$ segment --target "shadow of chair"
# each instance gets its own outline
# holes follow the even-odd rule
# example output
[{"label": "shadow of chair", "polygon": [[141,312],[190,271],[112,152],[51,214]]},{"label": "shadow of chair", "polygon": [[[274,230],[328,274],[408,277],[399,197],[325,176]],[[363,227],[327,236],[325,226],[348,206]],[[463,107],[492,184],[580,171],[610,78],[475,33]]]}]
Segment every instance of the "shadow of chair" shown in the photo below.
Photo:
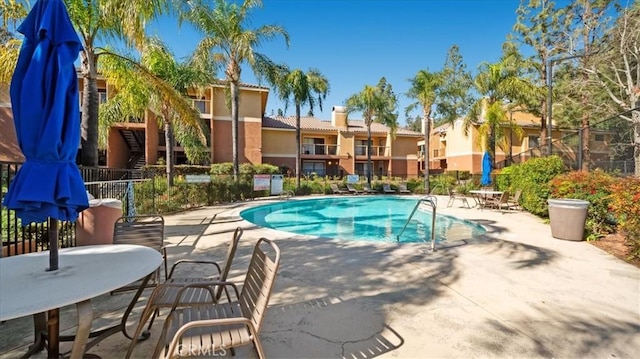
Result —
[{"label": "shadow of chair", "polygon": [[[166,281],[168,270],[166,249],[164,245],[164,218],[160,215],[137,215],[135,216],[122,216],[115,220],[114,226],[113,245],[124,244],[130,244],[146,246],[158,250],[163,257],[164,275]],[[135,284],[121,288],[115,291],[121,291],[139,288]],[[155,284],[160,283],[160,269],[159,267],[154,279]]]},{"label": "shadow of chair", "polygon": [[[187,284],[182,287],[166,320],[154,351],[153,358],[169,358],[191,356],[202,356],[204,352],[215,353],[222,350],[231,349],[231,353],[235,354],[234,348],[252,343],[259,358],[265,357],[259,335],[280,263],[280,251],[275,242],[265,238],[260,238],[254,248],[247,272],[240,292],[235,284],[230,282],[197,283]],[[228,302],[221,302],[178,307],[182,296],[187,294],[191,288],[199,287],[209,291],[212,297],[220,286],[233,289],[234,300],[227,295]]]},{"label": "shadow of chair", "polygon": [[[151,317],[147,330],[150,330],[155,318],[159,313],[161,309],[169,309],[174,306],[186,306],[200,304],[208,304],[217,302],[221,298],[222,291],[226,289],[222,286],[216,286],[213,295],[207,288],[197,287],[190,288],[184,293],[182,293],[180,301],[176,301],[184,285],[192,283],[221,282],[226,282],[240,240],[243,234],[242,228],[238,227],[234,231],[232,239],[228,246],[224,263],[222,267],[215,261],[204,260],[184,259],[180,260],[173,264],[169,273],[168,278],[164,283],[157,286],[152,292],[142,313],[133,338],[139,338],[146,323]],[[191,268],[204,265],[211,266],[216,269],[217,273],[212,276],[184,276],[175,272],[176,268],[180,267],[183,268],[188,265]],[[128,350],[126,358],[129,358],[137,341],[132,341]],[[182,274],[186,271],[183,269]]]}]

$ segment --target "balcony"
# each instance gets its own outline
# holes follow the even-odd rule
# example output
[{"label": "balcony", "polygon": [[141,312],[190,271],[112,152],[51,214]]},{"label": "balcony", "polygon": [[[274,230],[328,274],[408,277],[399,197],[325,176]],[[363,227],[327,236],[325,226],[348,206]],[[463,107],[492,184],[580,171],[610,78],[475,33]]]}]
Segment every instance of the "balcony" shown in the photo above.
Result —
[{"label": "balcony", "polygon": [[[390,147],[384,146],[371,146],[371,156],[374,157],[390,157]],[[368,148],[366,145],[356,145],[354,151],[356,156],[367,156],[367,152]]]},{"label": "balcony", "polygon": [[338,145],[334,144],[302,144],[302,155],[338,155]]}]

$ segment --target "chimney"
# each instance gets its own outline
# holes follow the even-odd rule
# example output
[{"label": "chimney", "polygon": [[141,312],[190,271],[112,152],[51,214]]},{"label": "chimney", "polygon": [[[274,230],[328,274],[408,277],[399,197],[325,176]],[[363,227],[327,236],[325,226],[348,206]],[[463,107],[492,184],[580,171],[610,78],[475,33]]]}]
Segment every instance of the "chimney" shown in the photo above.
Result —
[{"label": "chimney", "polygon": [[346,128],[347,126],[347,114],[346,107],[342,106],[334,106],[333,108],[332,106],[331,125],[334,127],[341,127]]}]

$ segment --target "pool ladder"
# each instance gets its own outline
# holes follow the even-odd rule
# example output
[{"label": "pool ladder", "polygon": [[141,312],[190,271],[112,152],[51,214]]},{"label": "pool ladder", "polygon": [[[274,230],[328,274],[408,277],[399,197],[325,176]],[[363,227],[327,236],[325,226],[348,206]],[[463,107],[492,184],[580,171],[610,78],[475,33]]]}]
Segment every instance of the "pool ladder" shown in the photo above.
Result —
[{"label": "pool ladder", "polygon": [[436,251],[435,246],[435,222],[436,218],[437,198],[431,195],[426,195],[428,196],[421,197],[416,204],[413,210],[407,220],[400,233],[398,234],[397,239],[398,243],[400,241],[400,237],[403,233],[410,222],[411,219],[421,204],[426,204],[430,206],[433,213],[432,217],[431,234],[431,251]]}]

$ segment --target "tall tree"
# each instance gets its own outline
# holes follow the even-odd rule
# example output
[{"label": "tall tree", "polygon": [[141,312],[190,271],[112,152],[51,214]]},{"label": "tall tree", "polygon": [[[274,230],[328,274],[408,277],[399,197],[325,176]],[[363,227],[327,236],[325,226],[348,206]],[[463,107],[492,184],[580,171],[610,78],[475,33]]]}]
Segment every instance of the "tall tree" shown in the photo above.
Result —
[{"label": "tall tree", "polygon": [[430,150],[429,142],[432,123],[432,112],[437,99],[438,93],[443,85],[443,74],[440,72],[431,72],[428,70],[420,70],[413,78],[409,80],[411,85],[405,96],[416,101],[408,106],[405,112],[408,113],[419,106],[422,111],[422,116],[424,136],[424,152],[425,194],[430,192],[429,176]]},{"label": "tall tree", "polygon": [[196,91],[203,88],[213,82],[212,73],[200,71],[200,67],[188,62],[178,63],[163,43],[157,39],[152,39],[142,48],[140,64],[123,57],[110,56],[104,58],[101,68],[105,77],[117,94],[107,102],[100,114],[100,124],[105,134],[111,122],[126,122],[128,118],[142,117],[147,110],[154,112],[164,128],[166,155],[166,167],[167,183],[169,187],[173,186],[173,182],[175,159],[173,155],[176,138],[180,140],[189,161],[197,163],[208,162],[208,154],[206,150],[206,130],[198,112],[188,97],[188,90]]},{"label": "tall tree", "polygon": [[229,85],[231,105],[233,173],[236,179],[239,173],[239,86],[241,78],[241,67],[245,62],[257,73],[264,67],[259,65],[270,62],[269,58],[262,54],[256,52],[257,47],[264,41],[273,39],[277,36],[282,36],[289,46],[289,35],[282,27],[274,25],[264,25],[254,29],[249,28],[251,11],[262,6],[262,0],[244,0],[241,5],[223,0],[215,0],[213,6],[203,2],[197,2],[189,3],[190,7],[183,15],[181,19],[191,23],[203,36],[196,49],[195,58],[210,58],[223,64],[225,68],[225,78]]},{"label": "tall tree", "polygon": [[312,116],[316,103],[322,111],[322,103],[329,91],[329,82],[325,76],[321,74],[319,70],[315,69],[309,69],[306,73],[302,70],[298,69],[292,70],[285,66],[277,66],[272,68],[275,72],[268,69],[262,72],[267,74],[267,79],[276,90],[279,98],[285,102],[285,112],[291,101],[295,107],[296,129],[296,187],[299,188],[301,179],[301,108],[304,104],[309,106],[309,112]]},{"label": "tall tree", "polygon": [[398,126],[396,109],[397,107],[397,98],[392,89],[392,87],[383,76],[377,86],[366,85],[361,92],[351,95],[345,102],[347,109],[347,113],[361,112],[367,129],[367,169],[366,171],[368,184],[371,184],[372,175],[371,148],[372,144],[371,125],[375,122],[383,124],[389,128],[392,137],[395,137],[395,132]]},{"label": "tall tree", "polygon": [[80,76],[83,80],[82,98],[81,141],[81,164],[87,166],[98,166],[98,123],[99,97],[97,83],[99,58],[109,54],[97,46],[97,42],[101,40],[118,39],[123,40],[124,44],[131,47],[139,46],[145,42],[145,26],[158,16],[168,11],[171,0],[65,0],[71,20],[83,43],[83,49],[80,55]]},{"label": "tall tree", "polygon": [[547,107],[547,100],[548,66],[554,66],[550,61],[566,55],[562,55],[567,34],[566,27],[568,23],[567,9],[557,9],[554,1],[548,0],[522,0],[516,11],[517,19],[516,23],[513,27],[513,42],[528,47],[533,51],[532,55],[522,62],[522,66],[532,77],[532,85],[537,88],[530,97],[525,99],[524,108],[541,119],[540,128],[540,146],[545,152],[548,148],[547,141],[551,140],[548,136],[547,124],[548,120]]},{"label": "tall tree", "polygon": [[636,2],[629,7],[623,9],[615,24],[607,33],[605,51],[599,52],[595,57],[594,63],[585,70],[594,77],[599,88],[603,89],[614,105],[612,112],[623,112],[621,117],[630,123],[633,129],[631,143],[635,167],[635,175],[640,177],[640,110],[637,110],[640,106],[640,31],[640,3]]},{"label": "tall tree", "polygon": [[448,51],[442,72],[442,80],[437,92],[436,105],[436,113],[439,120],[443,122],[451,123],[467,114],[474,100],[471,94],[471,89],[473,85],[473,78],[471,74],[467,69],[459,48],[457,45],[453,45]]},{"label": "tall tree", "polygon": [[592,81],[588,69],[592,67],[597,54],[602,48],[605,31],[610,27],[610,20],[608,13],[617,0],[576,0],[567,6],[568,16],[571,21],[567,30],[572,35],[567,46],[568,52],[579,54],[578,63],[581,70],[576,82],[580,92],[580,102],[582,110],[580,127],[582,138],[582,171],[589,171],[591,161],[590,144],[589,146],[591,113],[589,109],[593,98],[588,89]]}]

